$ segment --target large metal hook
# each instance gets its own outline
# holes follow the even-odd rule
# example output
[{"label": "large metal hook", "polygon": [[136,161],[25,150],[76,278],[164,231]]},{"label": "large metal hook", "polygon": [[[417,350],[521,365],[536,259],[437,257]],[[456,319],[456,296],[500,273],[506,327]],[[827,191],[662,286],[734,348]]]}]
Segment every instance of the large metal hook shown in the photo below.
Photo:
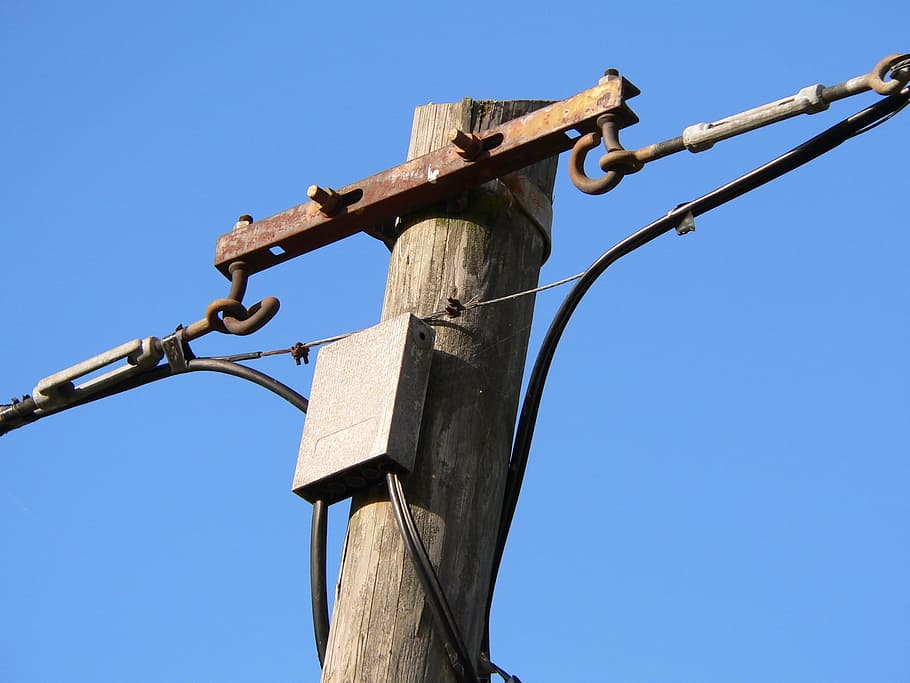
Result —
[{"label": "large metal hook", "polygon": [[272,319],[278,311],[280,304],[276,297],[268,297],[248,308],[242,304],[248,280],[245,262],[238,261],[230,264],[231,284],[228,296],[214,300],[207,307],[205,317],[186,328],[185,339],[189,341],[214,331],[241,336],[252,334],[260,329]]},{"label": "large metal hook", "polygon": [[[613,189],[628,174],[637,172],[644,166],[644,162],[638,159],[635,152],[626,150],[621,145],[618,135],[620,122],[616,114],[605,114],[596,121],[601,132],[588,133],[577,140],[571,152],[569,162],[569,176],[575,186],[584,193],[595,195],[603,194]],[[599,161],[599,165],[605,175],[595,180],[587,176],[584,166],[588,153],[600,144],[602,139],[607,152]]]}]

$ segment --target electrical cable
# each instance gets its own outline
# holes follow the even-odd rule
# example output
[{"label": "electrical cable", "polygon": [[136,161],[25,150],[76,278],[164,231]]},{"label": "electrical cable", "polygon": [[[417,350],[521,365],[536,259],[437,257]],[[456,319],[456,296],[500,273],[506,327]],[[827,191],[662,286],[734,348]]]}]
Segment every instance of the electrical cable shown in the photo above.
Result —
[{"label": "electrical cable", "polygon": [[320,667],[324,666],[325,657],[330,627],[327,601],[326,560],[327,536],[327,507],[324,500],[318,499],[313,502],[311,527],[310,548],[310,569],[311,601],[315,640],[318,659]]},{"label": "electrical cable", "polygon": [[231,375],[254,383],[281,397],[304,413],[308,411],[308,400],[300,394],[286,385],[268,375],[242,364],[224,360],[211,358],[194,358],[187,361],[186,366],[188,372],[199,371],[208,371]]},{"label": "electrical cable", "polygon": [[678,226],[689,217],[701,215],[749,192],[819,157],[851,138],[869,130],[896,114],[910,102],[910,89],[905,89],[896,94],[885,98],[845,119],[778,157],[694,200],[681,204],[662,217],[626,237],[601,255],[587,270],[566,296],[551,323],[538,352],[527,386],[514,439],[493,561],[485,620],[484,652],[489,653],[489,624],[494,590],[507,538],[515,512],[527,463],[545,382],[559,340],[573,313],[586,293],[605,270],[619,259]]},{"label": "electrical cable", "polygon": [[[608,267],[624,256],[680,225],[683,221],[708,212],[787,173],[835,148],[846,140],[875,128],[894,116],[910,102],[910,90],[905,89],[859,112],[773,160],[695,200],[681,204],[664,216],[625,238],[603,254],[583,273],[558,283],[578,279],[554,317],[540,348],[528,383],[514,440],[496,545],[485,619],[484,657],[489,653],[489,620],[496,580],[527,465],[530,448],[546,378],[561,335],[582,298]],[[478,683],[475,668],[413,519],[399,477],[390,472],[387,481],[392,509],[406,548],[428,599],[432,612],[446,639],[453,668],[465,683]],[[317,652],[321,666],[324,662],[329,630],[326,579],[327,510],[324,501],[316,500],[313,509],[310,568],[312,609]],[[222,358],[190,358],[186,363],[185,371],[211,371],[235,376],[252,382],[278,395],[305,413],[309,407],[307,399],[286,385],[259,371]],[[23,399],[20,406],[3,406],[8,412],[20,414],[25,423],[177,374],[167,365],[161,365],[66,406],[34,411],[32,398]],[[471,302],[475,305],[498,303],[499,299],[486,302]],[[310,344],[327,343],[346,334]],[[501,300],[529,293],[523,292]]]},{"label": "electrical cable", "polygon": [[393,513],[403,541],[405,549],[414,567],[434,617],[446,641],[445,649],[453,668],[463,683],[478,683],[475,668],[437,575],[420,536],[413,518],[398,475],[394,472],[386,474],[386,481]]},{"label": "electrical cable", "polygon": [[[329,629],[326,577],[327,515],[325,501],[318,500],[313,503],[311,530],[310,563],[311,598],[316,646],[320,664],[324,661]],[[252,368],[225,359],[211,358],[188,358],[185,367],[186,372],[214,372],[234,376],[254,383],[277,395],[304,413],[308,411],[308,400],[296,391],[272,377]],[[184,373],[174,371],[167,363],[154,367],[143,373],[129,377],[122,382],[62,407],[54,409],[42,409],[40,413],[28,415],[33,421],[75,406],[82,405],[169,377]],[[22,403],[34,400],[28,397]]]}]

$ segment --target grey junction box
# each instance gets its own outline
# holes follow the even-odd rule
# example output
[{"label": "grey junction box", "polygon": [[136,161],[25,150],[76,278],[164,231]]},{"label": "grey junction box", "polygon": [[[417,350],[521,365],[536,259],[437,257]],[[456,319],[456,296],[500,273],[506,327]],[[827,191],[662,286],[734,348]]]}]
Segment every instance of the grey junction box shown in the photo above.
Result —
[{"label": "grey junction box", "polygon": [[352,495],[355,490],[383,479],[386,471],[407,472],[413,469],[432,356],[435,333],[431,327],[411,314],[407,313],[347,337],[323,348],[318,355],[292,490],[310,502],[320,499],[332,503]]}]

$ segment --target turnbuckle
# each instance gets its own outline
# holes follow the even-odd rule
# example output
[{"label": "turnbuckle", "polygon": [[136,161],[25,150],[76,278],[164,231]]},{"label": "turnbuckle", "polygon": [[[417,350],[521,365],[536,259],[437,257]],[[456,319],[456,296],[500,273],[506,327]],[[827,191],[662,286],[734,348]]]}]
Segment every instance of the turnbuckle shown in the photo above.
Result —
[{"label": "turnbuckle", "polygon": [[[228,296],[214,300],[207,308],[205,317],[163,340],[156,337],[133,340],[38,381],[32,395],[36,408],[45,409],[62,407],[121,382],[130,377],[156,366],[167,350],[168,361],[172,363],[173,349],[168,348],[169,344],[177,343],[181,346],[212,331],[238,335],[248,335],[262,328],[278,312],[279,302],[275,297],[268,297],[248,308],[241,303],[245,293],[248,279],[243,262],[230,265],[232,280]],[[78,385],[73,381],[122,360],[126,363],[99,376],[93,377]]]},{"label": "turnbuckle", "polygon": [[[260,329],[273,318],[279,308],[279,301],[273,297],[268,297],[248,308],[242,304],[248,281],[246,265],[240,261],[230,264],[231,284],[227,297],[217,299],[209,304],[202,319],[162,339],[155,337],[132,340],[40,380],[30,395],[6,405],[0,405],[0,435],[36,419],[43,414],[68,408],[108,389],[112,389],[134,376],[153,369],[165,355],[174,373],[185,371],[187,357],[191,357],[187,343],[213,331],[237,335],[248,335]],[[93,374],[119,362],[126,361],[100,374]],[[242,216],[240,221],[253,222],[249,216]]]},{"label": "turnbuckle", "polygon": [[[783,120],[802,114],[811,114],[826,110],[831,102],[871,90],[886,97],[900,93],[910,81],[910,53],[895,53],[880,60],[870,72],[831,87],[816,84],[802,89],[794,95],[709,123],[700,123],[687,127],[680,136],[631,151],[625,150],[619,142],[618,131],[624,124],[613,114],[606,114],[598,119],[597,123],[600,133],[588,133],[577,139],[570,156],[569,175],[574,185],[583,192],[596,195],[605,193],[612,189],[627,175],[639,171],[646,163],[686,149],[694,153],[709,149],[717,142]],[[584,167],[586,155],[599,144],[602,138],[607,152],[598,162],[605,175],[596,179],[587,177]]]}]

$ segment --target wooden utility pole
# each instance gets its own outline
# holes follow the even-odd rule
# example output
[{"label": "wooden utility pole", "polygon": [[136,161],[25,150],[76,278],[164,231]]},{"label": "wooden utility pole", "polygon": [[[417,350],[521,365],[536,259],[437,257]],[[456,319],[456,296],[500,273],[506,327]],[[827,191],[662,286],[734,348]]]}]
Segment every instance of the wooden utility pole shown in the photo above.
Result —
[{"label": "wooden utility pole", "polygon": [[[439,321],[415,470],[404,478],[404,485],[418,528],[477,667],[490,572],[535,298],[528,296],[468,311],[459,317]],[[548,252],[549,220],[539,218],[550,207],[557,159],[553,157],[522,170],[507,182],[495,181],[469,191],[460,199],[402,219],[391,257],[382,318],[388,319],[408,311],[423,317],[444,308],[449,296],[462,301],[487,300],[535,287],[543,260]],[[414,570],[406,554],[383,485],[353,498],[322,683],[444,683],[458,681]],[[450,144],[450,131],[477,132],[541,107],[543,102],[478,102],[467,100],[457,104],[427,105],[416,110],[409,159]]]}]

